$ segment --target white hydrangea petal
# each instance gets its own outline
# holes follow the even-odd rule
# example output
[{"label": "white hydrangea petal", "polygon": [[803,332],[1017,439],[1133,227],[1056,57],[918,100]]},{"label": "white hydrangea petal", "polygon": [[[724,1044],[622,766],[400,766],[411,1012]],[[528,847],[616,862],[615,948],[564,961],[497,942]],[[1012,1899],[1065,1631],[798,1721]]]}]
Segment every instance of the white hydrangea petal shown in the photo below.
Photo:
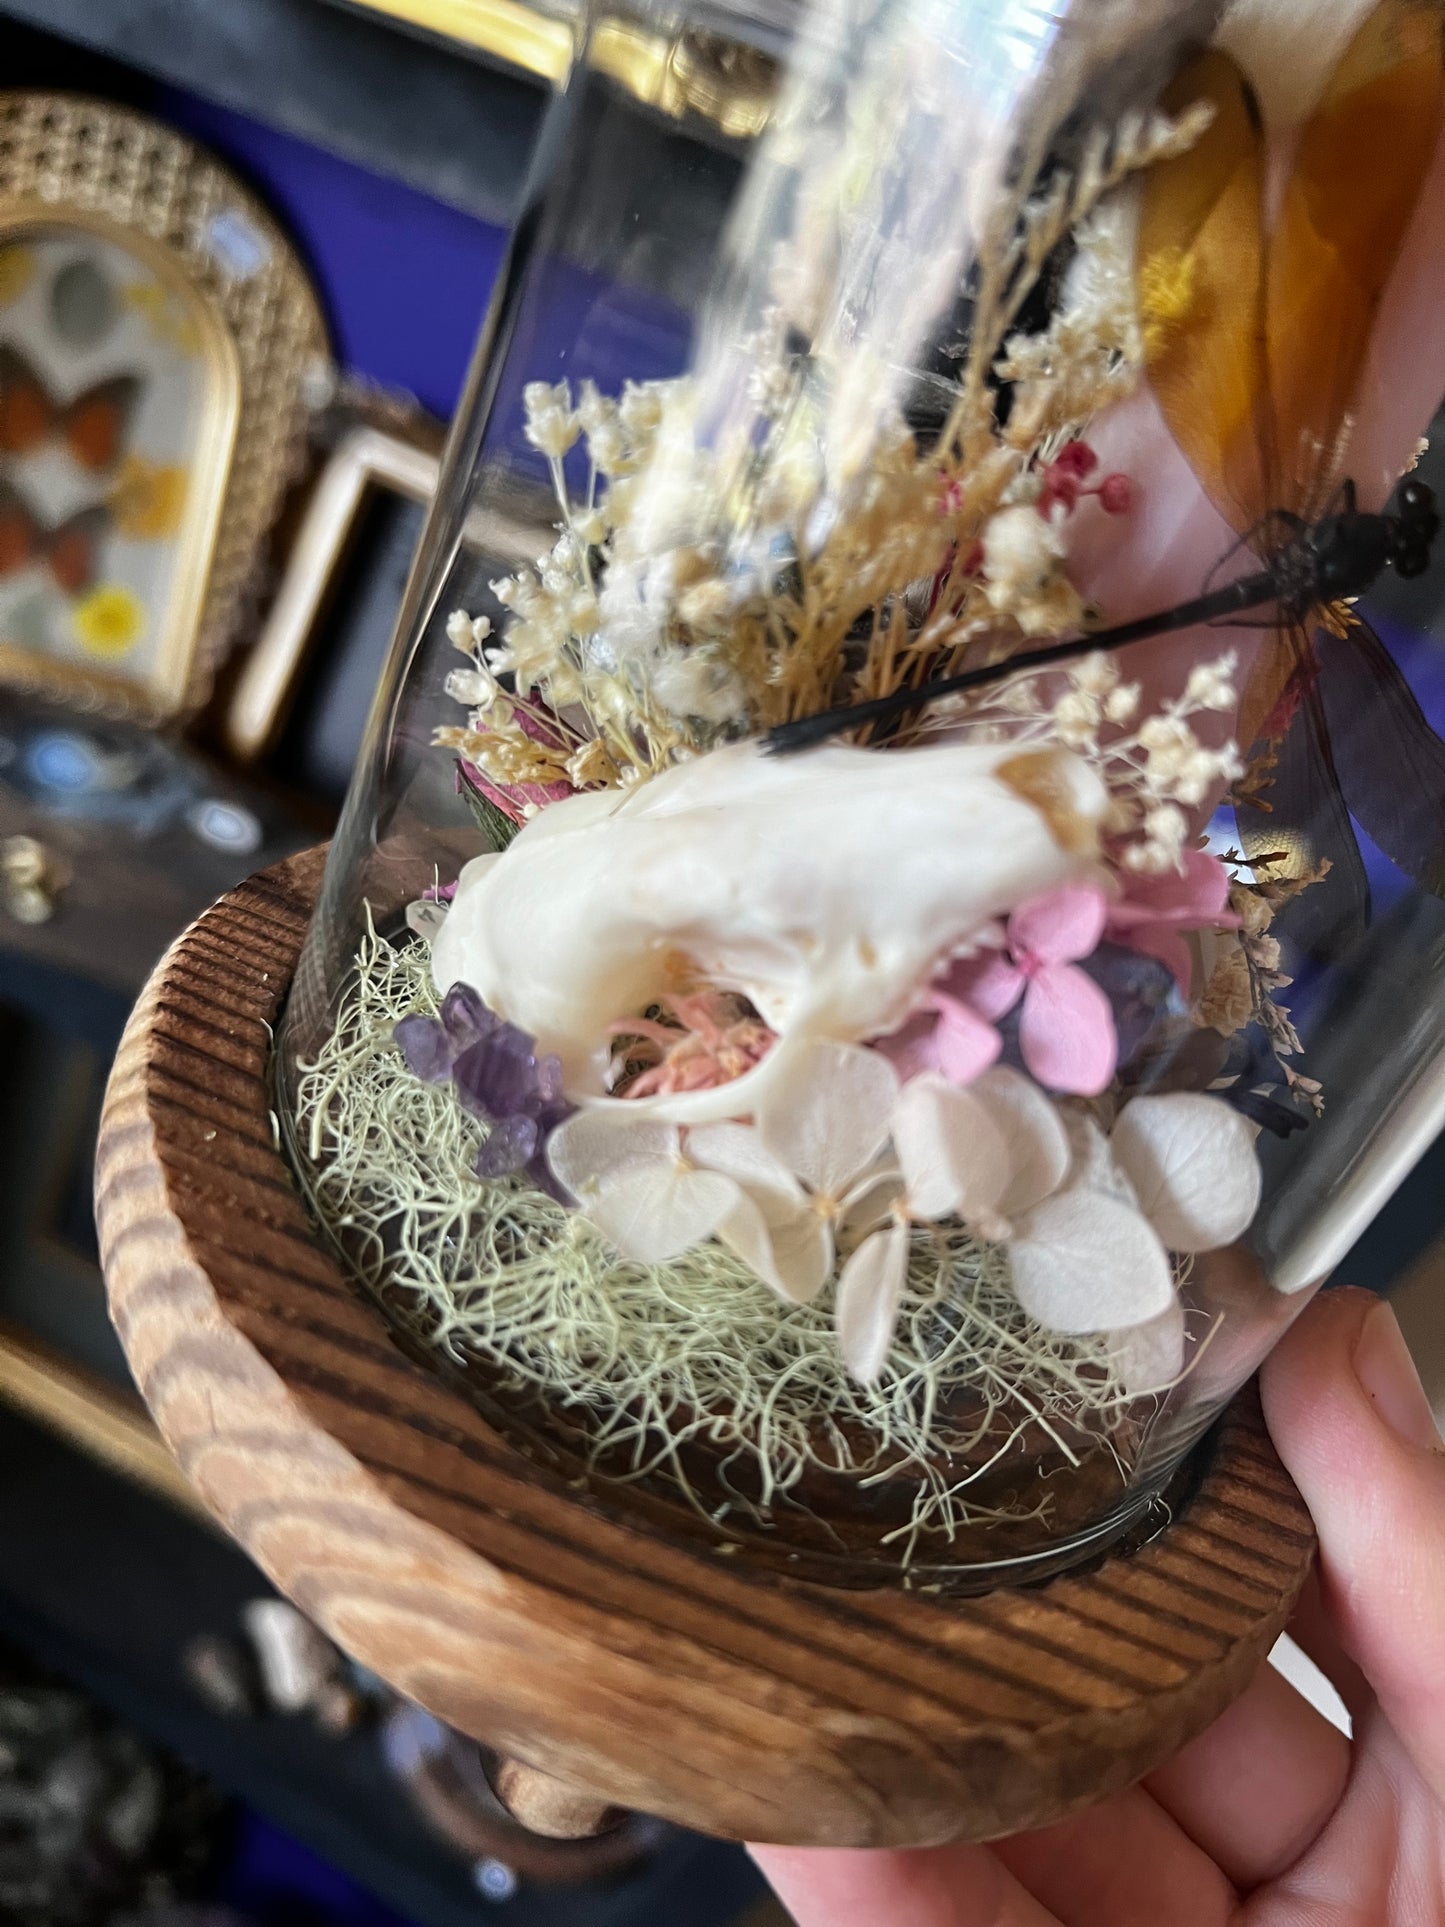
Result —
[{"label": "white hydrangea petal", "polygon": [[615,1111],[582,1109],[563,1122],[548,1138],[547,1155],[556,1177],[577,1199],[586,1200],[606,1181],[654,1166],[672,1166],[680,1158],[680,1137],[676,1127],[660,1120],[632,1119]]},{"label": "white hydrangea petal", "polygon": [[1184,1367],[1185,1345],[1185,1324],[1183,1308],[1176,1297],[1164,1312],[1134,1327],[1110,1333],[1110,1349],[1113,1366],[1127,1391],[1134,1396],[1163,1392],[1177,1380]]},{"label": "white hydrangea petal", "polygon": [[839,1277],[835,1302],[835,1323],[841,1355],[851,1375],[864,1386],[878,1378],[889,1352],[908,1272],[909,1229],[901,1222],[871,1235],[852,1254]]},{"label": "white hydrangea petal", "polygon": [[891,1116],[891,1135],[906,1184],[910,1208],[917,1217],[932,1219],[955,1216],[969,1222],[995,1215],[1011,1176],[1008,1144],[991,1109],[967,1088],[959,1088],[936,1074],[926,1073],[910,1080],[900,1093]]},{"label": "white hydrangea petal", "polygon": [[815,1191],[835,1199],[856,1175],[874,1162],[887,1137],[889,1112],[900,1087],[896,1070],[879,1052],[854,1045],[815,1040],[797,1049],[789,1077],[770,1086],[759,1106],[756,1123],[769,1150]]},{"label": "white hydrangea petal", "polygon": [[663,1264],[710,1237],[743,1196],[734,1182],[720,1174],[693,1170],[674,1162],[643,1167],[607,1181],[586,1197],[582,1207],[587,1218],[627,1258],[648,1265]]},{"label": "white hydrangea petal", "polygon": [[1088,1188],[1137,1209],[1137,1200],[1131,1184],[1114,1162],[1108,1138],[1092,1116],[1076,1111],[1069,1111],[1063,1115],[1071,1154],[1068,1188]]},{"label": "white hydrangea petal", "polygon": [[1132,1328],[1167,1311],[1176,1291],[1168,1255],[1147,1220],[1127,1204],[1087,1187],[1073,1187],[1044,1200],[1027,1218],[1009,1249],[1013,1288],[1025,1311],[1047,1329],[1072,1334]]},{"label": "white hydrangea petal", "polygon": [[815,1298],[833,1271],[834,1249],[831,1229],[824,1219],[806,1205],[790,1218],[770,1222],[754,1197],[740,1191],[737,1200],[716,1226],[716,1235],[787,1303],[804,1304]]},{"label": "white hydrangea petal", "polygon": [[891,1215],[893,1206],[905,1195],[905,1181],[895,1162],[890,1158],[882,1160],[855,1182],[841,1201],[838,1221],[852,1232],[861,1233]]},{"label": "white hydrangea petal", "polygon": [[1114,1160],[1133,1186],[1141,1207],[1169,1249],[1199,1253],[1231,1243],[1248,1228],[1260,1203],[1261,1177],[1251,1125],[1239,1112],[1219,1098],[1190,1092],[1136,1098],[1124,1106],[1110,1140]]},{"label": "white hydrangea petal", "polygon": [[806,1205],[805,1194],[792,1173],[768,1149],[760,1133],[755,1127],[735,1122],[722,1122],[692,1127],[686,1137],[686,1156],[690,1162],[733,1178],[753,1197],[767,1222],[782,1221]]},{"label": "white hydrangea petal", "polygon": [[1058,1108],[1033,1080],[1010,1068],[997,1066],[983,1074],[968,1089],[987,1107],[1002,1133],[1008,1149],[1011,1174],[998,1206],[1005,1218],[1024,1213],[1061,1186],[1070,1171],[1071,1151],[1068,1134]]}]

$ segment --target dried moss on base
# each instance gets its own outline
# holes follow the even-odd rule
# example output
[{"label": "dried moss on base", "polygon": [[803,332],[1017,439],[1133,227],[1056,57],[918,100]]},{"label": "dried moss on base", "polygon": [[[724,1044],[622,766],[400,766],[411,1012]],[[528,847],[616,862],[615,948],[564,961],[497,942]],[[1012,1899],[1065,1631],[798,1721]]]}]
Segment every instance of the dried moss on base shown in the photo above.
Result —
[{"label": "dried moss on base", "polygon": [[[467,1368],[484,1367],[505,1390],[531,1390],[584,1427],[591,1461],[615,1479],[661,1474],[715,1521],[734,1503],[761,1520],[784,1503],[807,1503],[798,1489],[812,1474],[844,1475],[861,1487],[907,1474],[908,1515],[882,1538],[900,1561],[949,1559],[950,1544],[964,1528],[1048,1518],[1047,1490],[1002,1511],[984,1496],[991,1476],[1027,1436],[1062,1466],[1076,1464],[1082,1439],[1108,1448],[1131,1401],[1111,1371],[1106,1340],[1049,1333],[1024,1315],[1009,1286],[1006,1254],[956,1228],[919,1229],[914,1238],[909,1287],[892,1350],[877,1384],[861,1388],[845,1372],[833,1333],[831,1287],[808,1307],[785,1307],[728,1249],[711,1242],[660,1268],[622,1261],[584,1219],[516,1180],[480,1182],[470,1168],[485,1128],[461,1109],[449,1086],[427,1085],[408,1073],[390,1037],[399,1017],[437,1010],[424,943],[365,942],[333,1035],[300,1076],[296,1121],[312,1202],[355,1268],[393,1314]],[[723,1466],[727,1504],[697,1491],[698,1453]]]}]

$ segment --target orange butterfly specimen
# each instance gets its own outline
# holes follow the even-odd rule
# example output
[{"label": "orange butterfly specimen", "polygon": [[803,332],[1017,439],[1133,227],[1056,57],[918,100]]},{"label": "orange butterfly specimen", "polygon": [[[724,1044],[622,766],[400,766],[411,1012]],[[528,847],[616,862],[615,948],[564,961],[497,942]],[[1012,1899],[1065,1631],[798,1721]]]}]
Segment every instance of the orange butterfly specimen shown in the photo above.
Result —
[{"label": "orange butterfly specimen", "polygon": [[[1175,79],[1161,104],[1170,111],[1206,99],[1215,117],[1196,147],[1145,175],[1140,212],[1139,281],[1149,377],[1165,421],[1205,491],[1227,521],[1266,561],[1287,549],[1339,499],[1349,451],[1350,416],[1381,301],[1445,121],[1445,9],[1429,0],[1383,0],[1364,19],[1298,135],[1274,220],[1266,222],[1266,153],[1261,118],[1248,82],[1224,54],[1205,52]],[[1240,830],[1247,852],[1281,852],[1277,873],[1296,874],[1327,857],[1331,875],[1292,905],[1296,941],[1328,956],[1354,940],[1368,915],[1368,889],[1351,816],[1402,871],[1427,888],[1445,894],[1445,746],[1429,727],[1389,652],[1346,601],[1321,593],[1313,605],[1282,606],[1245,695],[1239,735],[1244,746],[1269,743],[1275,759],[1265,813],[1241,809]]]},{"label": "orange butterfly specimen", "polygon": [[137,375],[119,375],[98,383],[67,403],[59,403],[20,350],[9,344],[0,344],[0,453],[21,456],[36,452],[54,438],[61,438],[78,464],[92,474],[112,469],[121,454],[127,428],[143,384]]},{"label": "orange butterfly specimen", "polygon": [[0,580],[36,564],[45,564],[60,590],[71,597],[80,594],[92,584],[96,575],[99,545],[112,519],[107,504],[89,506],[52,527],[44,525],[13,486],[0,481]]}]

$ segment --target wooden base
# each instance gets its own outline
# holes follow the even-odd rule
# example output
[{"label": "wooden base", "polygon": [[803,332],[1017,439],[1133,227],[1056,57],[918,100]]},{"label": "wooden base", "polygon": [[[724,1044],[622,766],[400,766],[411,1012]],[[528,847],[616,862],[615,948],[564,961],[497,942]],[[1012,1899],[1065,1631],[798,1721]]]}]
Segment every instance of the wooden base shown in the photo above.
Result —
[{"label": "wooden base", "polygon": [[112,1313],[138,1383],[163,1435],[206,1503],[278,1586],[347,1651],[442,1720],[538,1770],[518,1781],[534,1792],[551,1775],[575,1791],[574,1818],[623,1805],[715,1833],[773,1842],[881,1847],[994,1837],[1059,1818],[1131,1783],[1202,1729],[1245,1685],[1285,1621],[1313,1555],[1310,1519],[1265,1435],[1255,1394],[1243,1394],[1216,1432],[1196,1494],[1168,1529],[1141,1550],[1040,1586],[958,1601],[893,1589],[845,1592],[750,1568],[607,1511],[520,1456],[453,1390],[405,1357],[315,1233],[277,1145],[268,1068],[270,1039],[320,878],[317,851],[258,875],[206,913],[162,960],[132,1018],[111,1079],[99,1153],[97,1207]]}]

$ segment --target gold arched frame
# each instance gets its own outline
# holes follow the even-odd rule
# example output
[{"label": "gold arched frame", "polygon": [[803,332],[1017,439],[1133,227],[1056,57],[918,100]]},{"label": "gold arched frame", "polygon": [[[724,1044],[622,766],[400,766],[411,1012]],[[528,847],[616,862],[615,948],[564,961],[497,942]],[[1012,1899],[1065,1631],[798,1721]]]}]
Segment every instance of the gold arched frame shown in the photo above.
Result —
[{"label": "gold arched frame", "polygon": [[304,461],[309,398],[329,389],[331,365],[325,327],[313,285],[284,232],[254,195],[207,151],[150,118],[90,97],[48,92],[0,92],[0,247],[22,235],[72,230],[105,238],[133,255],[181,298],[197,324],[203,362],[202,420],[195,445],[198,470],[213,428],[220,437],[197,503],[186,503],[184,542],[162,644],[152,672],[140,680],[117,670],[66,663],[11,647],[0,647],[0,682],[35,688],[90,709],[163,722],[200,706],[245,613],[261,552],[286,490]]},{"label": "gold arched frame", "polygon": [[176,539],[176,558],[154,660],[142,682],[67,661],[38,656],[0,636],[0,680],[85,700],[99,683],[115,682],[117,700],[126,703],[143,688],[146,707],[161,717],[184,707],[237,437],[241,406],[241,369],[236,347],[214,302],[184,276],[173,253],[150,238],[105,217],[71,211],[59,216],[49,204],[0,200],[0,247],[67,234],[84,234],[111,243],[149,271],[181,303],[195,331],[202,386],[190,454],[186,501]]}]

